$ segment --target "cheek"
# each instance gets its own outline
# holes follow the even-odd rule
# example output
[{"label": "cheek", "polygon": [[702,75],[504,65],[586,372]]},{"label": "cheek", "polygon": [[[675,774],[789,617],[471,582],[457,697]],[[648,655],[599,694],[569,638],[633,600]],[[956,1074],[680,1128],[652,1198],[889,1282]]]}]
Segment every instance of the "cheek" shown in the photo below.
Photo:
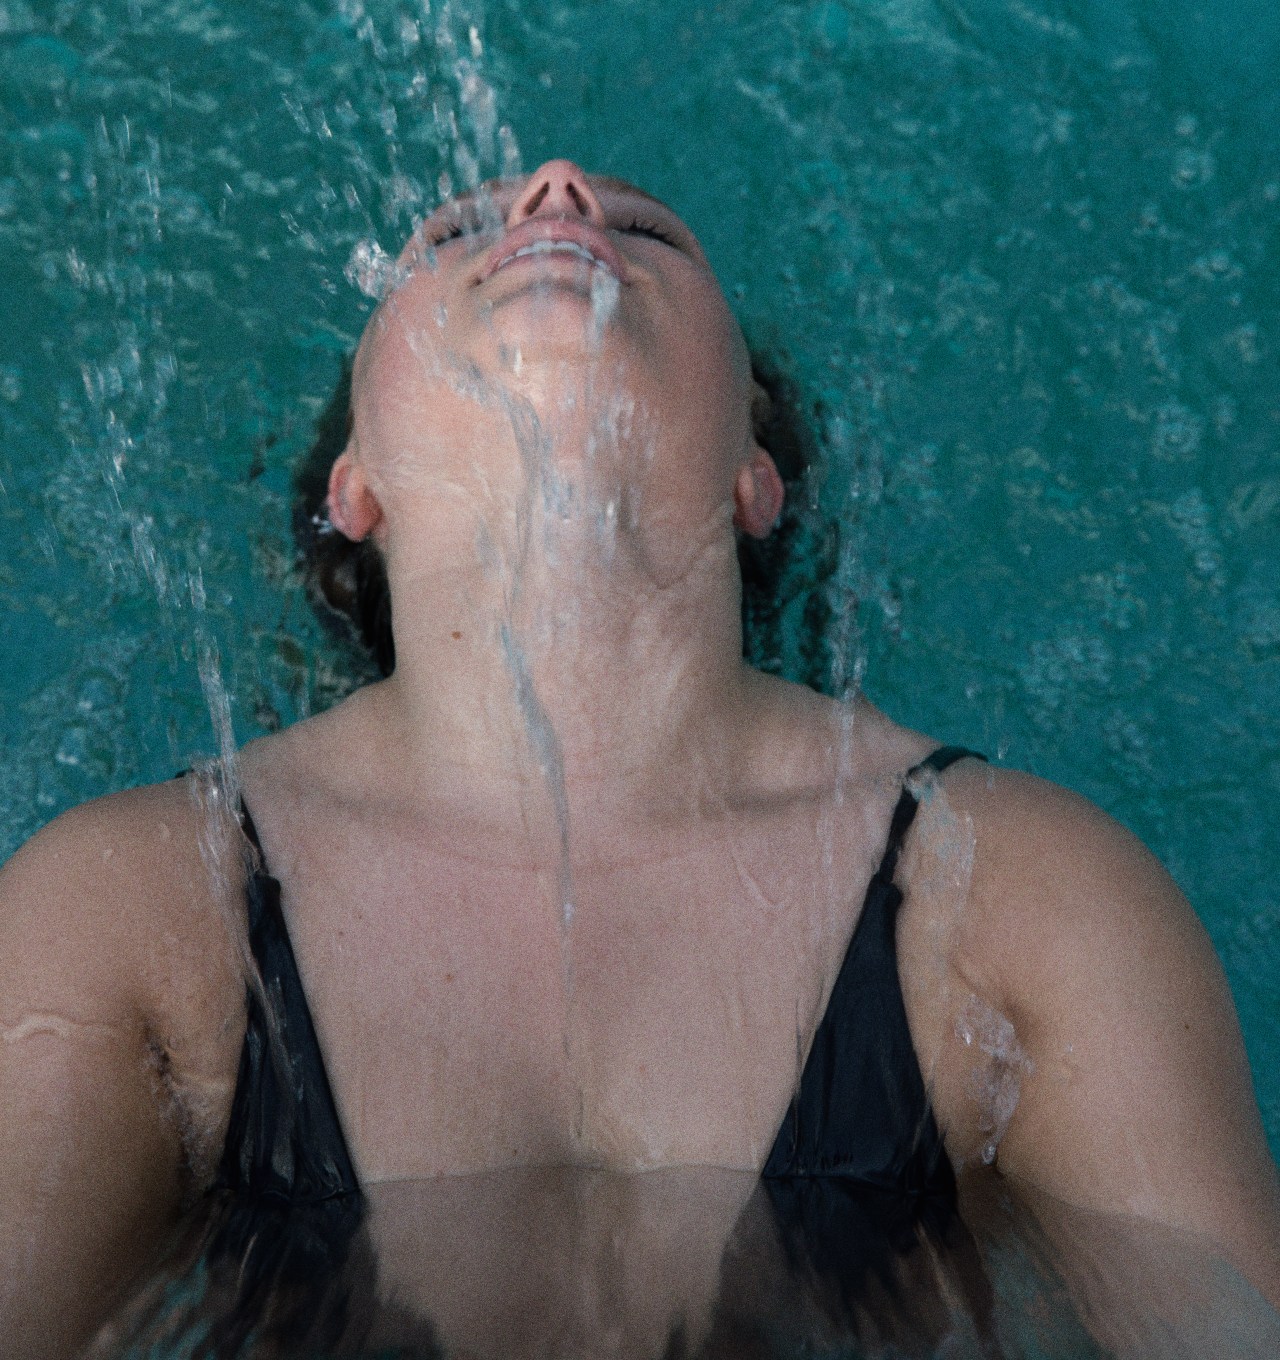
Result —
[{"label": "cheek", "polygon": [[667,348],[668,360],[664,377],[668,392],[679,394],[678,406],[689,429],[689,438],[708,452],[718,448],[734,459],[743,447],[749,432],[748,400],[750,365],[744,341],[736,322],[718,291],[711,295],[686,294],[676,313]]},{"label": "cheek", "polygon": [[498,440],[502,422],[501,410],[471,366],[453,356],[434,320],[423,320],[421,307],[406,307],[399,295],[376,312],[363,338],[356,370],[356,425],[361,457],[382,497],[401,491],[423,490],[443,479],[453,481]]},{"label": "cheek", "polygon": [[444,304],[436,281],[427,270],[419,270],[403,285],[384,300],[375,311],[362,338],[357,370],[377,374],[389,384],[413,383],[439,370],[444,347],[438,311]]}]

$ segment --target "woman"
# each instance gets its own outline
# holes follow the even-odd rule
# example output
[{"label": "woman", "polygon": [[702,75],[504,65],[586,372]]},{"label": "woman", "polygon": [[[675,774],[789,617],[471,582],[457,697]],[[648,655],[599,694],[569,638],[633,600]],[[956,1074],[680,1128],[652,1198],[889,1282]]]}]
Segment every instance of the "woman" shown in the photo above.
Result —
[{"label": "woman", "polygon": [[[59,817],[17,854],[0,875],[0,1091],[8,1331],[35,1353],[83,1333],[192,1195],[220,1177],[249,1191],[328,1196],[392,1181],[570,1164],[620,1171],[703,1165],[781,1177],[842,1168],[907,1196],[950,1193],[952,1169],[987,1163],[1072,1205],[1120,1210],[1203,1236],[1272,1301],[1280,1303],[1280,1198],[1227,988],[1203,931],[1165,873],[1133,838],[1081,799],[903,730],[862,700],[844,705],[750,669],[742,660],[735,533],[763,539],[780,516],[783,482],[752,427],[761,405],[742,338],[695,238],[670,210],[630,186],[557,160],[435,213],[402,255],[396,288],[371,319],[354,362],[351,435],[328,480],[332,530],[376,545],[390,590],[395,672],[329,712],[247,747],[231,790],[189,780],[118,794]],[[243,997],[246,883],[266,989]],[[292,1075],[303,1093],[290,1113],[271,1109]],[[293,1070],[271,1066],[272,1014]]]}]

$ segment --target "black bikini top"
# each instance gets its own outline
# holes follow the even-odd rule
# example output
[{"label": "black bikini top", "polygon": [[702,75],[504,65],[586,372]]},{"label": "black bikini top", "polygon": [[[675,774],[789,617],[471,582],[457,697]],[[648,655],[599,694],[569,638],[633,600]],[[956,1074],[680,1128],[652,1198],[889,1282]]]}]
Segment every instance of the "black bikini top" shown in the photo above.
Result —
[{"label": "black bikini top", "polygon": [[[899,856],[920,804],[910,785],[975,752],[944,746],[911,770],[895,808],[883,857],[868,886],[864,905],[791,1103],[762,1173],[766,1183],[809,1178],[838,1178],[909,1200],[925,1197],[955,1203],[955,1181],[932,1111],[910,1033],[897,968],[896,921],[903,894],[894,880]],[[247,885],[249,940],[261,979],[248,987],[248,1018],[231,1115],[216,1185],[238,1195],[285,1204],[316,1203],[360,1194],[282,912],[279,883],[268,872],[251,815],[242,807],[242,825],[256,857]]]}]

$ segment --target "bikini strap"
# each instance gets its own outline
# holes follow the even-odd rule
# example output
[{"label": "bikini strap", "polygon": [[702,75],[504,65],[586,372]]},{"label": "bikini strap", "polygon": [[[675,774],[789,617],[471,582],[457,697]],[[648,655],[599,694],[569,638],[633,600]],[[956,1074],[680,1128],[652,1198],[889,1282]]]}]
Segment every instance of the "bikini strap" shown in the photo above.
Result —
[{"label": "bikini strap", "polygon": [[897,864],[906,836],[914,821],[919,807],[919,797],[910,787],[916,778],[927,771],[935,777],[963,758],[973,758],[986,763],[987,756],[960,746],[944,745],[935,750],[909,770],[905,776],[901,793],[893,813],[883,856],[873,879],[891,883],[894,878]]},{"label": "bikini strap", "polygon": [[358,1185],[283,912],[280,882],[270,873],[251,813],[241,798],[238,808],[240,823],[255,860],[245,887],[250,949],[259,977],[246,983],[247,1026],[218,1183],[241,1194],[289,1203],[310,1203],[359,1194]]},{"label": "bikini strap", "polygon": [[936,774],[940,774],[959,760],[968,757],[987,763],[988,759],[985,755],[961,746],[945,745],[938,748],[908,772],[908,778],[927,768]]},{"label": "bikini strap", "polygon": [[255,823],[242,795],[238,804],[238,819],[242,830],[251,847],[255,851],[260,864],[265,864],[265,858]]},{"label": "bikini strap", "polygon": [[941,746],[906,773],[880,864],[868,885],[863,905],[806,1060],[793,1098],[762,1173],[769,1182],[790,1178],[847,1176],[864,1185],[890,1190],[897,1201],[929,1195],[950,1206],[955,1203],[955,1179],[931,1108],[926,1085],[913,1044],[900,983],[896,947],[896,918],[905,895],[893,879],[902,846],[920,804],[914,788],[965,756],[982,756],[961,747]]},{"label": "bikini strap", "polygon": [[244,855],[246,873],[245,896],[251,942],[260,970],[264,961],[258,955],[258,933],[264,910],[273,898],[278,900],[279,886],[267,867],[266,859],[253,818],[242,795],[238,801],[237,816],[241,830],[248,847]]}]

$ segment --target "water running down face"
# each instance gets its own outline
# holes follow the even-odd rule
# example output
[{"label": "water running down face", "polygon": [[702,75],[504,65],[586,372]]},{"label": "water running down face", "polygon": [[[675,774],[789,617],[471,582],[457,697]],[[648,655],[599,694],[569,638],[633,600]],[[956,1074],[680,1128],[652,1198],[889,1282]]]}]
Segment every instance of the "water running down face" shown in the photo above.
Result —
[{"label": "water running down face", "polygon": [[336,527],[354,539],[374,533],[382,549],[394,551],[395,524],[411,504],[485,506],[485,514],[528,491],[532,453],[584,501],[615,507],[629,497],[678,533],[697,533],[731,513],[737,528],[758,536],[769,532],[781,507],[782,487],[772,461],[751,433],[752,380],[745,343],[697,240],[670,208],[620,180],[587,176],[569,160],[550,161],[524,180],[495,181],[442,207],[416,232],[399,259],[398,285],[372,317],[358,350],[353,385],[354,436],[331,477],[330,509]]}]

